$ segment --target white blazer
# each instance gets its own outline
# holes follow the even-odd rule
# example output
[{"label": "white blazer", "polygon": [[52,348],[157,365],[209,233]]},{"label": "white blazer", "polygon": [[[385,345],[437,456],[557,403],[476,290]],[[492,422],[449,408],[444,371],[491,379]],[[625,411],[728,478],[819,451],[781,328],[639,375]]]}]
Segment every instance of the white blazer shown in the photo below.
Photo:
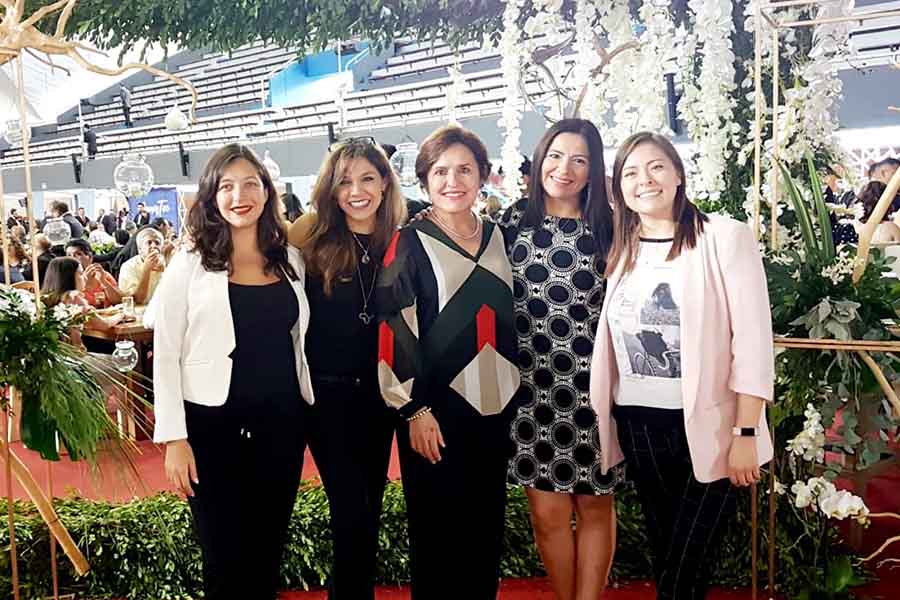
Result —
[{"label": "white blazer", "polygon": [[[209,272],[203,267],[198,253],[182,249],[172,258],[154,295],[154,370],[155,418],[154,442],[160,443],[187,438],[184,401],[209,406],[221,406],[226,402],[231,380],[232,361],[229,357],[236,344],[228,291],[228,271]],[[288,246],[288,259],[299,278],[291,283],[299,304],[299,317],[291,332],[295,353],[296,371],[302,397],[311,405],[314,398],[304,347],[304,341],[309,319],[309,306],[304,287],[304,267],[299,250]]]}]

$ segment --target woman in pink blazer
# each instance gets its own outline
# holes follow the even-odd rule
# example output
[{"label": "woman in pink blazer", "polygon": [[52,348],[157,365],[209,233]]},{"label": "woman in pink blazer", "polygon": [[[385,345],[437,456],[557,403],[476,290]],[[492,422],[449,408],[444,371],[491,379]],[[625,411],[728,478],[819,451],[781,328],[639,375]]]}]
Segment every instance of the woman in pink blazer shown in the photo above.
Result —
[{"label": "woman in pink blazer", "polygon": [[641,501],[652,545],[658,599],[704,598],[708,579],[704,558],[712,555],[724,522],[735,515],[735,486],[747,486],[759,479],[759,466],[771,460],[773,451],[763,408],[773,397],[774,365],[770,309],[762,261],[750,227],[731,218],[705,215],[686,199],[684,166],[674,147],[662,136],[644,131],[629,137],[618,151],[613,168],[614,237],[607,264],[607,291],[598,326],[591,369],[591,400],[596,410],[604,473],[624,457]]}]

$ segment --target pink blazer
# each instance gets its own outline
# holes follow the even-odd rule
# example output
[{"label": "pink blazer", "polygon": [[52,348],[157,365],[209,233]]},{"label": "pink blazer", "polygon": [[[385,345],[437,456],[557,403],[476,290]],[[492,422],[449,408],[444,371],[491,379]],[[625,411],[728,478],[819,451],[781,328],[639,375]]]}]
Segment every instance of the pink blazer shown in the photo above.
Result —
[{"label": "pink blazer", "polygon": [[[737,394],[742,393],[773,401],[774,357],[770,306],[762,260],[751,229],[745,223],[711,214],[695,248],[683,252],[683,293],[681,311],[682,392],[687,438],[695,476],[702,483],[727,477],[727,456],[732,442],[737,408]],[[622,276],[620,265],[609,279],[597,331],[591,368],[590,393],[593,406],[597,414],[603,473],[623,459],[618,439],[616,422],[611,413],[618,381],[618,371],[608,323],[608,305]],[[758,423],[761,433],[757,440],[759,464],[767,463],[774,455],[764,410]]]}]

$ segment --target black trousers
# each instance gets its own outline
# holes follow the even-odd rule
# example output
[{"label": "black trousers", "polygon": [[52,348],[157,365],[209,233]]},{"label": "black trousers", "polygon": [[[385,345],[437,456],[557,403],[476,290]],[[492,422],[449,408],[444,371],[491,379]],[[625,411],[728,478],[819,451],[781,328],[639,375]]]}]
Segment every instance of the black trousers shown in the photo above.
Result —
[{"label": "black trousers", "polygon": [[413,600],[492,600],[496,598],[499,581],[499,569],[505,520],[507,462],[511,453],[511,443],[509,439],[510,411],[500,415],[482,416],[460,397],[453,397],[432,403],[432,411],[439,424],[446,446],[441,451],[442,460],[433,465],[410,447],[408,423],[398,427],[398,444],[408,517]]},{"label": "black trousers", "polygon": [[708,483],[701,483],[694,476],[684,427],[682,411],[629,407],[615,409],[620,444],[625,455],[630,478],[635,482],[652,547],[652,559],[657,588],[657,598],[661,600],[703,600],[708,587],[709,563],[715,559],[724,524],[736,514],[736,491],[727,478]]},{"label": "black trousers", "polygon": [[365,600],[374,598],[378,534],[392,442],[396,420],[395,411],[386,406],[374,381],[367,384],[345,377],[314,377],[313,382],[316,401],[310,411],[309,444],[329,501],[333,548],[333,560],[328,597],[333,600]]},{"label": "black trousers", "polygon": [[207,600],[273,600],[277,593],[282,552],[299,485],[305,448],[302,420],[287,419],[277,415],[255,420],[253,427],[243,427],[228,414],[226,407],[206,407],[185,402],[188,438],[195,456],[199,484],[194,484],[194,495],[189,502],[202,552],[204,593]]}]

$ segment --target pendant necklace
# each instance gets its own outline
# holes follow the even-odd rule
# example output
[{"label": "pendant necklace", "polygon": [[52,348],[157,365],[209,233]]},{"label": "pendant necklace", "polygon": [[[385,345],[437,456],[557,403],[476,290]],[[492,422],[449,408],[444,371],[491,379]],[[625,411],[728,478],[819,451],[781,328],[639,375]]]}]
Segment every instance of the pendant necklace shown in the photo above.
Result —
[{"label": "pendant necklace", "polygon": [[369,250],[366,246],[364,246],[357,236],[356,232],[350,231],[355,241],[362,251],[363,253],[360,261],[364,264],[369,264],[370,261]]},{"label": "pendant necklace", "polygon": [[373,272],[372,282],[368,293],[366,293],[361,268],[359,264],[357,264],[357,269],[363,301],[363,308],[358,317],[365,325],[369,325],[374,317],[368,310],[368,305],[373,293],[377,278],[378,266],[376,262]]}]

